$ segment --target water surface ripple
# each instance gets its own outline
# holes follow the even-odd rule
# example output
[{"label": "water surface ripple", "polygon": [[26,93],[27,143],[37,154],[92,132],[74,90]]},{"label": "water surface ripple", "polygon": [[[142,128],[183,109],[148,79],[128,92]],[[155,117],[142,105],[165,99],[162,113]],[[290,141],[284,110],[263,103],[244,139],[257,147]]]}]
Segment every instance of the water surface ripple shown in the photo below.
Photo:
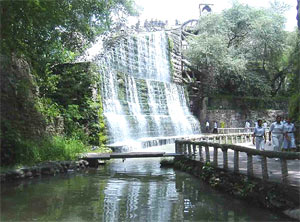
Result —
[{"label": "water surface ripple", "polygon": [[159,158],[139,159],[115,160],[110,163],[97,169],[90,169],[83,172],[38,179],[34,179],[20,183],[1,184],[1,221],[156,221],[273,221],[281,221],[286,220],[265,210],[257,208],[244,202],[232,199],[231,197],[217,192],[190,175],[170,169],[160,168]]}]

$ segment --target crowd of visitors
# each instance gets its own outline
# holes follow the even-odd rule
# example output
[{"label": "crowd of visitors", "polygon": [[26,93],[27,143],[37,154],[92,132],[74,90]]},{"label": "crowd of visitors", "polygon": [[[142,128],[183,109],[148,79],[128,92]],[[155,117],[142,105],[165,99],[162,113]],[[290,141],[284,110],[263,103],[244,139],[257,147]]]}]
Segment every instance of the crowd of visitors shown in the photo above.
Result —
[{"label": "crowd of visitors", "polygon": [[[294,133],[295,131],[295,127],[290,118],[286,118],[288,119],[282,121],[282,120],[281,116],[277,116],[275,122],[274,122],[270,125],[269,134],[269,140],[270,144],[268,145],[272,145],[274,151],[296,151],[296,146]],[[259,119],[258,121],[257,119],[257,124],[254,129],[253,136],[253,143],[256,147],[256,149],[260,150],[264,150],[264,145],[266,142],[266,133],[267,123],[263,123],[261,119]]]},{"label": "crowd of visitors", "polygon": [[[296,130],[294,124],[292,123],[290,118],[282,119],[282,116],[277,116],[276,121],[271,124],[269,130],[269,144],[267,145],[272,146],[274,151],[296,151],[296,147],[295,138],[294,134]],[[266,132],[267,132],[268,124],[265,120],[259,119],[254,123],[255,125],[252,136],[253,138],[253,143],[256,147],[256,149],[261,150],[265,150],[265,145],[267,141]],[[251,125],[250,120],[246,120],[245,125],[245,132],[251,132]],[[207,120],[205,124],[205,129],[206,133],[210,133],[210,122]],[[213,133],[218,133],[218,125],[217,121],[214,121],[213,126]],[[224,121],[219,124],[224,128]]]}]

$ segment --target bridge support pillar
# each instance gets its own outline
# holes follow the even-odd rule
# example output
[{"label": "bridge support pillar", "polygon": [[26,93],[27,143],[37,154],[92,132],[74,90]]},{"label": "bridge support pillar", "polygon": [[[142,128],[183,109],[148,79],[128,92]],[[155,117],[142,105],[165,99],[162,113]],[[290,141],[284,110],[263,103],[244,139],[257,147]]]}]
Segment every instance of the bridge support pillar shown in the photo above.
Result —
[{"label": "bridge support pillar", "polygon": [[253,157],[252,155],[247,153],[247,174],[249,177],[253,177]]},{"label": "bridge support pillar", "polygon": [[268,159],[264,156],[260,157],[263,159],[261,159],[262,173],[262,177],[264,181],[268,180],[269,176],[268,175],[267,160]]},{"label": "bridge support pillar", "polygon": [[284,183],[288,183],[288,170],[287,163],[286,159],[281,159],[281,166],[282,178],[282,182]]},{"label": "bridge support pillar", "polygon": [[235,149],[234,154],[234,172],[237,173],[239,172],[239,151],[236,151]]}]

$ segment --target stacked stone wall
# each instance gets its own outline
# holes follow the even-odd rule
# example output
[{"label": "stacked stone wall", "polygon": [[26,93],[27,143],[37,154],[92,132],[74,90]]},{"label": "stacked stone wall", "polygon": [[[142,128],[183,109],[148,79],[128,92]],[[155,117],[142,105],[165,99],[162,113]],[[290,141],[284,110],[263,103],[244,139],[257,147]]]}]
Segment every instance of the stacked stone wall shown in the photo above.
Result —
[{"label": "stacked stone wall", "polygon": [[170,60],[172,64],[172,81],[176,83],[182,83],[182,61],[181,63],[182,57],[182,50],[181,43],[182,45],[181,38],[181,29],[179,28],[177,29],[175,29],[167,31],[167,34],[169,38],[169,41],[171,41],[170,56],[171,57]]},{"label": "stacked stone wall", "polygon": [[210,122],[210,126],[212,127],[215,120],[219,125],[219,127],[222,120],[225,124],[225,128],[235,128],[244,127],[245,125],[246,120],[250,120],[251,126],[254,126],[254,124],[257,120],[258,119],[262,119],[262,120],[267,122],[269,127],[271,123],[275,121],[277,115],[281,115],[283,116],[287,115],[287,113],[281,110],[260,110],[262,111],[254,110],[247,111],[229,110],[205,110],[204,115],[200,117],[201,127],[205,126],[205,122],[208,120]]}]

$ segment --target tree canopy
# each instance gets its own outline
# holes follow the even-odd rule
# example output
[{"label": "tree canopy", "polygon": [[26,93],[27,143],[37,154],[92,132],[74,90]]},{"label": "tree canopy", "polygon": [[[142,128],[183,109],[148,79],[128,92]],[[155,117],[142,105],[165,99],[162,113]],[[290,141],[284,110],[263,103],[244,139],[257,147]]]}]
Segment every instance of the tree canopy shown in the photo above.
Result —
[{"label": "tree canopy", "polygon": [[48,64],[54,64],[72,61],[76,55],[84,50],[90,42],[94,40],[96,36],[109,28],[116,14],[135,14],[134,5],[132,0],[90,0],[86,1],[70,0],[50,0],[52,1],[42,0],[10,1],[0,1],[1,26],[0,29],[2,54],[20,56],[25,57],[39,75],[45,74],[45,69]]},{"label": "tree canopy", "polygon": [[200,17],[197,28],[187,37],[188,47],[185,53],[186,58],[192,63],[190,67],[193,72],[195,77],[193,81],[197,81],[198,84],[194,84],[201,90],[204,96],[212,93],[217,94],[237,95],[242,96],[272,96],[284,94],[287,86],[286,77],[293,72],[293,64],[290,59],[295,47],[295,39],[293,40],[295,34],[284,31],[285,18],[281,15],[287,6],[276,2],[268,9],[258,9],[235,2],[232,8],[225,10],[219,14],[211,14]]}]

